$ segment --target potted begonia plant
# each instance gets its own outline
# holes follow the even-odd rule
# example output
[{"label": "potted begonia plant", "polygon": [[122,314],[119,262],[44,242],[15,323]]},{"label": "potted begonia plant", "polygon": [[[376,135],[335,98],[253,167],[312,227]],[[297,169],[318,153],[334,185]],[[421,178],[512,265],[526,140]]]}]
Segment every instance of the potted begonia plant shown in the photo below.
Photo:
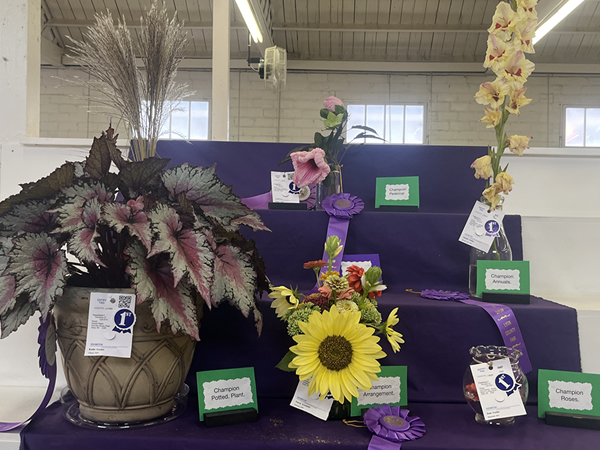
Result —
[{"label": "potted begonia plant", "polygon": [[[160,416],[169,410],[188,370],[199,333],[199,321],[204,303],[209,309],[227,300],[246,316],[253,315],[259,332],[263,321],[255,300],[267,285],[263,263],[252,241],[243,237],[239,231],[241,224],[256,230],[267,230],[257,214],[245,206],[215,174],[215,169],[184,165],[168,168],[169,159],[149,158],[139,161],[127,161],[117,148],[113,129],[109,128],[99,139],[95,137],[89,155],[84,162],[67,162],[43,179],[22,185],[22,191],[0,203],[0,325],[3,338],[8,336],[39,310],[46,324],[54,316],[69,387],[80,403],[82,416],[104,422],[130,422]],[[87,323],[87,301],[90,291],[107,288],[135,290],[137,321],[133,330],[133,351],[130,359],[99,356],[83,356]],[[168,359],[166,368],[158,365]]]}]

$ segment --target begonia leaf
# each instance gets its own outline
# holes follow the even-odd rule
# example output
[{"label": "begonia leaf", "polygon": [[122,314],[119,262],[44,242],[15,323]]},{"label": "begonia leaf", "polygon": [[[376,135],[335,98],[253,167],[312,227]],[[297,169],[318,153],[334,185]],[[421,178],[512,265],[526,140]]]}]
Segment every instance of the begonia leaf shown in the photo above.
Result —
[{"label": "begonia leaf", "polygon": [[167,255],[158,255],[150,258],[146,258],[146,252],[140,243],[135,243],[126,250],[130,258],[127,271],[132,276],[132,282],[135,286],[139,303],[149,301],[158,331],[163,323],[168,323],[174,332],[181,331],[199,341],[199,333],[196,313],[195,302],[186,283],[175,284],[173,274],[171,270]]},{"label": "begonia leaf", "polygon": [[142,192],[153,186],[157,185],[161,173],[171,160],[159,158],[148,158],[141,161],[131,162],[122,166],[120,170],[119,176],[123,186],[129,191],[130,197],[134,196],[138,193]]},{"label": "begonia leaf", "polygon": [[111,156],[108,146],[113,144],[108,142],[105,133],[99,138],[94,137],[94,138],[89,155],[86,159],[84,171],[89,174],[92,178],[101,179],[108,173],[111,165]]},{"label": "begonia leaf", "polygon": [[120,233],[126,228],[130,234],[138,238],[143,244],[149,253],[152,245],[151,240],[152,232],[147,215],[142,210],[134,212],[129,206],[119,203],[104,204],[103,211],[103,217],[107,224]]},{"label": "begonia leaf", "polygon": [[25,234],[16,240],[15,245],[11,252],[9,262],[5,274],[12,274],[16,279],[15,295],[27,294],[29,298],[42,313],[43,317],[45,317],[58,296],[62,295],[68,271],[65,256],[58,243],[51,237],[44,233],[39,234]]},{"label": "begonia leaf", "polygon": [[198,205],[206,216],[216,221],[228,231],[236,231],[241,224],[249,226],[255,230],[269,230],[263,223],[259,215],[242,203],[240,198],[232,193],[231,187],[227,186],[216,176],[214,167],[207,168],[190,166],[185,164],[166,171],[162,176],[163,182],[173,200],[180,194],[184,193],[187,199]]},{"label": "begonia leaf", "polygon": [[257,323],[257,327],[262,327],[262,317],[257,309],[255,295],[256,275],[250,257],[239,249],[230,245],[222,245],[217,248],[217,257],[214,264],[214,280],[211,291],[211,303],[216,306],[222,301],[226,300],[231,304],[240,310],[245,317],[249,317],[250,312],[253,312]]},{"label": "begonia leaf", "polygon": [[62,189],[69,186],[73,183],[74,173],[74,165],[71,163],[66,163],[48,175],[34,183],[29,184],[26,189],[17,194],[11,196],[0,203],[0,215],[4,214],[11,209],[14,205],[25,202],[29,200],[44,199],[50,198],[61,192]]},{"label": "begonia leaf", "polygon": [[175,286],[185,275],[189,276],[190,281],[196,288],[205,300],[210,298],[210,285],[212,281],[212,270],[214,255],[210,244],[205,235],[192,229],[184,228],[176,211],[166,205],[161,205],[151,212],[150,217],[153,227],[157,233],[157,238],[148,257],[165,252],[170,256]]},{"label": "begonia leaf", "polygon": [[15,205],[8,213],[0,217],[0,236],[8,237],[12,237],[20,233],[26,232],[31,233],[50,232],[56,225],[55,215],[49,212],[50,201],[46,200],[34,200]]},{"label": "begonia leaf", "polygon": [[6,313],[0,316],[0,323],[1,333],[0,338],[5,338],[13,332],[17,330],[19,326],[25,324],[31,316],[33,316],[36,311],[36,307],[35,303],[29,303],[27,295],[22,295],[17,298],[14,307],[9,311],[10,314]]}]

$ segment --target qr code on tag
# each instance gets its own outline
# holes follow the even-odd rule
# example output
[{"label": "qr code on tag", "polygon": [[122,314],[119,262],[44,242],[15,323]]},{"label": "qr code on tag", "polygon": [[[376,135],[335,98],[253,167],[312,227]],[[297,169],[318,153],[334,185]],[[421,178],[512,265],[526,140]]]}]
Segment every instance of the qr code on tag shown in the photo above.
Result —
[{"label": "qr code on tag", "polygon": [[131,306],[131,301],[132,297],[128,295],[119,295],[118,306],[120,308],[130,308]]}]

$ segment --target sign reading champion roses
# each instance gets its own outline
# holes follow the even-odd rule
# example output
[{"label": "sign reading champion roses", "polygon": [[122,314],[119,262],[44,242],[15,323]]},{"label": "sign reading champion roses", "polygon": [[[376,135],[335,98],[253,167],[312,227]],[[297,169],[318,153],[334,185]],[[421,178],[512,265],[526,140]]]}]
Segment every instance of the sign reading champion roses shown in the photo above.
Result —
[{"label": "sign reading champion roses", "polygon": [[204,415],[208,413],[249,408],[253,408],[258,411],[255,377],[253,367],[247,368],[242,368],[219,370],[197,372],[198,397],[200,421],[204,421]]},{"label": "sign reading champion roses", "polygon": [[549,412],[564,413],[578,415],[600,416],[600,375],[575,372],[548,370],[540,369],[538,379],[538,417],[543,418]]}]

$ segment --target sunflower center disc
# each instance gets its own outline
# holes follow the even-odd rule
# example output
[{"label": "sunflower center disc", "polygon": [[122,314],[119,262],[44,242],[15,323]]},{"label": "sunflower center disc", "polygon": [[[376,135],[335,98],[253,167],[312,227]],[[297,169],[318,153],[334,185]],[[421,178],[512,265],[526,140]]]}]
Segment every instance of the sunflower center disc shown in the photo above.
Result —
[{"label": "sunflower center disc", "polygon": [[352,346],[346,338],[336,335],[331,336],[327,336],[321,343],[318,350],[318,355],[321,362],[325,367],[331,370],[338,371],[347,367],[351,362],[353,353]]}]

